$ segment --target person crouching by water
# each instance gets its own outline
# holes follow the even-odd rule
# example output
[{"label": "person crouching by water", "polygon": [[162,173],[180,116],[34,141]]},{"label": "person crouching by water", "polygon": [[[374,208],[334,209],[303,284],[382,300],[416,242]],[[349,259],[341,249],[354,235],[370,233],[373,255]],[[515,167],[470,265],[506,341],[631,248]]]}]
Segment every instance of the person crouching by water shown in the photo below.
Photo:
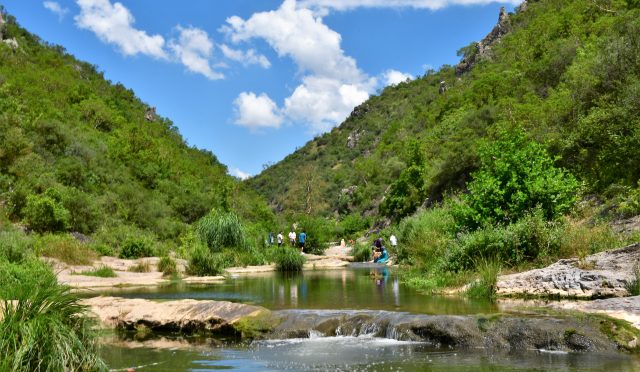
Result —
[{"label": "person crouching by water", "polygon": [[382,243],[382,239],[377,239],[374,243],[376,250],[374,254],[374,258],[373,262],[376,263],[385,263],[388,261],[389,257],[388,253],[386,249],[383,245]]},{"label": "person crouching by water", "polygon": [[305,243],[307,236],[304,230],[302,230],[302,232],[298,235],[300,251],[302,254],[304,251]]}]

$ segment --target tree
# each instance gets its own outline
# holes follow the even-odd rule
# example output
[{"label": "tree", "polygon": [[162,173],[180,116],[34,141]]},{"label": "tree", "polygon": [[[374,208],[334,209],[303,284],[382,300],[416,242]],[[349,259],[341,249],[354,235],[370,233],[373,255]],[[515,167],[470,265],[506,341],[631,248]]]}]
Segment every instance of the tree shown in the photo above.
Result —
[{"label": "tree", "polygon": [[480,154],[481,168],[472,174],[472,181],[467,184],[469,193],[463,196],[459,217],[466,226],[474,228],[489,223],[512,223],[535,209],[539,209],[547,220],[553,220],[566,211],[575,203],[580,185],[573,175],[567,171],[554,165],[555,159],[550,157],[543,145],[528,140],[524,131],[519,128],[511,131],[505,130],[500,133],[498,140],[481,147]]}]

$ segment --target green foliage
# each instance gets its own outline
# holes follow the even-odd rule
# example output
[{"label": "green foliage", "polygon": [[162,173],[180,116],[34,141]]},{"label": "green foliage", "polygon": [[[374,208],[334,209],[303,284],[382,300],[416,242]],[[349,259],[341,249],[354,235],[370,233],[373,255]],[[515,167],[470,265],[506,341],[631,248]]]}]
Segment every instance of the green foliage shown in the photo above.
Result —
[{"label": "green foliage", "polygon": [[342,233],[337,236],[337,238],[355,238],[356,233],[359,233],[369,228],[371,224],[370,219],[363,217],[357,214],[351,214],[346,216],[340,221],[338,226]]},{"label": "green foliage", "polygon": [[[297,171],[305,167],[313,169],[318,182],[313,195],[327,205],[311,214],[329,217],[337,210],[339,221],[346,215],[375,216],[376,212],[396,220],[412,214],[421,205],[430,206],[443,200],[446,195],[463,191],[472,174],[481,166],[489,166],[484,146],[506,125],[524,128],[527,135],[522,143],[519,132],[514,134],[512,146],[503,139],[505,151],[520,143],[527,145],[517,154],[504,154],[495,165],[515,165],[516,184],[478,184],[506,180],[507,172],[483,170],[476,184],[489,193],[486,204],[475,203],[468,220],[480,227],[484,215],[498,222],[507,223],[539,204],[549,219],[563,213],[572,202],[567,196],[574,187],[570,174],[582,182],[587,193],[601,193],[613,184],[635,187],[640,176],[640,124],[638,117],[640,102],[640,11],[633,1],[615,1],[610,4],[615,13],[606,12],[590,1],[555,0],[531,2],[525,11],[509,15],[509,33],[484,56],[478,56],[474,43],[461,49],[461,56],[479,60],[470,72],[457,77],[452,66],[444,66],[438,71],[430,71],[410,82],[387,88],[358,107],[341,125],[309,142],[279,163],[269,166],[259,175],[248,180],[247,184],[268,198],[275,210],[296,214],[297,208],[286,200],[304,201],[305,188],[295,187]],[[423,161],[416,161],[410,154],[416,143]],[[449,87],[444,95],[437,92],[442,80]],[[532,180],[531,189],[524,189],[520,180]],[[549,192],[540,188],[543,181],[549,181]],[[533,155],[533,159],[518,159],[516,155]]]},{"label": "green foliage", "polygon": [[481,168],[472,174],[473,179],[467,186],[470,193],[463,195],[463,203],[459,205],[459,217],[464,225],[475,228],[487,224],[514,222],[536,209],[548,220],[556,219],[568,210],[576,201],[579,184],[573,176],[564,170],[555,166],[553,161],[542,145],[527,140],[523,130],[502,131],[498,140],[482,148],[480,152]]},{"label": "green foliage", "polygon": [[146,236],[131,236],[127,237],[122,246],[120,253],[120,257],[123,258],[132,259],[146,257],[150,257],[154,256],[155,252],[155,243],[150,237]]},{"label": "green foliage", "polygon": [[31,229],[40,232],[50,231],[54,232],[67,230],[70,225],[70,213],[64,207],[60,201],[50,195],[53,194],[52,189],[49,189],[47,193],[40,195],[29,195],[26,199],[26,205],[24,209],[24,215],[25,221]]},{"label": "green foliage", "polygon": [[195,230],[202,241],[214,252],[219,252],[224,248],[228,248],[235,247],[241,249],[248,249],[245,229],[238,216],[234,213],[214,210],[197,222]]},{"label": "green foliage", "polygon": [[326,243],[330,241],[334,238],[333,234],[335,230],[335,227],[333,223],[325,218],[304,215],[297,218],[298,224],[298,230],[297,232],[298,236],[301,232],[305,232],[307,236],[305,243],[305,253],[320,255],[323,254],[327,247]]},{"label": "green foliage", "polygon": [[82,264],[90,264],[97,257],[96,253],[87,246],[77,240],[72,236],[68,234],[59,235],[51,234],[45,234],[36,240],[35,247],[38,254],[48,257],[55,258],[69,264],[77,265]]},{"label": "green foliage", "polygon": [[178,274],[177,266],[176,261],[172,258],[168,256],[162,256],[158,264],[158,271],[162,272],[164,276],[170,276]]},{"label": "green foliage", "polygon": [[112,278],[117,277],[117,275],[113,270],[113,269],[105,265],[102,265],[102,266],[88,270],[78,273],[78,275],[83,275],[99,277],[106,278]]},{"label": "green foliage", "polygon": [[[91,326],[92,322],[86,314],[86,308],[79,304],[78,297],[70,292],[69,288],[59,285],[51,269],[34,257],[21,265],[9,264],[0,260],[0,271],[3,279],[0,283],[0,297],[5,299],[1,306],[0,325],[0,352],[2,356],[0,363],[0,369],[8,371],[34,371],[63,370],[106,371],[107,367],[97,355],[97,346]],[[5,281],[7,271],[14,275]]]},{"label": "green foliage", "polygon": [[358,244],[352,248],[351,256],[352,254],[355,262],[363,262],[370,261],[372,258],[372,250],[369,246],[362,244]]},{"label": "green foliage", "polygon": [[467,297],[476,298],[493,299],[495,296],[497,277],[502,266],[498,260],[483,260],[478,264],[476,264],[479,278],[468,286],[466,293]]},{"label": "green foliage", "polygon": [[33,239],[18,231],[8,230],[6,231],[0,231],[0,260],[5,260],[9,262],[21,262],[33,253]]},{"label": "green foliage", "polygon": [[300,253],[299,251],[294,248],[285,247],[277,252],[275,256],[275,262],[277,271],[286,272],[292,272],[301,271],[306,260]]},{"label": "green foliage", "polygon": [[0,203],[7,211],[12,222],[22,223],[38,233],[76,231],[91,236],[117,253],[127,238],[120,233],[125,230],[136,231],[168,246],[176,244],[180,235],[192,224],[214,208],[233,210],[246,222],[273,223],[274,217],[262,198],[227,173],[227,169],[211,152],[188,146],[170,120],[159,117],[151,121],[144,119],[148,106],[122,85],[110,83],[94,66],[76,59],[61,47],[48,44],[19,26],[13,17],[7,15],[5,37],[15,37],[20,46],[19,52],[0,44],[0,188]]},{"label": "green foliage", "polygon": [[222,268],[219,264],[219,261],[214,259],[214,254],[204,245],[201,244],[194,246],[189,255],[187,270],[187,274],[198,276],[214,276],[222,273]]}]

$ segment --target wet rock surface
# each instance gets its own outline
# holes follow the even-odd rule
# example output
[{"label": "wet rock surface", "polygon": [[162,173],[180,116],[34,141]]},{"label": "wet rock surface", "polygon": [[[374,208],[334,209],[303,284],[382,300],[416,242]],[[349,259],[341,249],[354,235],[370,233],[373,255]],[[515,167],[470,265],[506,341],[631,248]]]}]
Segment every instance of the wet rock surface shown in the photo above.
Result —
[{"label": "wet rock surface", "polygon": [[635,280],[634,268],[640,261],[640,242],[623,248],[608,251],[588,256],[582,262],[576,258],[561,260],[545,268],[533,270],[515,274],[500,276],[497,283],[496,291],[498,295],[509,296],[549,296],[583,298],[614,297],[620,297],[629,295],[626,287],[630,281]]},{"label": "wet rock surface", "polygon": [[364,337],[375,337],[406,341],[420,342],[434,348],[455,349],[478,349],[515,351],[522,350],[537,350],[595,352],[614,352],[622,348],[628,349],[637,347],[638,331],[628,326],[624,329],[625,337],[607,334],[605,329],[614,330],[619,327],[606,318],[583,317],[579,319],[574,316],[524,315],[499,314],[462,316],[413,314],[401,312],[356,310],[294,310],[270,311],[262,307],[221,301],[204,301],[188,300],[157,302],[141,299],[127,299],[115,297],[97,297],[83,301],[91,310],[104,326],[133,330],[146,329],[157,332],[178,332],[182,335],[228,333],[246,335],[250,338],[281,339],[343,336]]},{"label": "wet rock surface", "polygon": [[274,313],[282,322],[266,337],[271,338],[297,338],[327,336],[370,336],[388,338],[404,341],[420,341],[437,348],[475,348],[509,350],[530,350],[587,351],[610,352],[618,350],[619,346],[600,330],[600,324],[596,322],[557,317],[522,317],[507,315],[477,316],[420,315],[379,311],[352,311],[350,312],[289,310]]}]

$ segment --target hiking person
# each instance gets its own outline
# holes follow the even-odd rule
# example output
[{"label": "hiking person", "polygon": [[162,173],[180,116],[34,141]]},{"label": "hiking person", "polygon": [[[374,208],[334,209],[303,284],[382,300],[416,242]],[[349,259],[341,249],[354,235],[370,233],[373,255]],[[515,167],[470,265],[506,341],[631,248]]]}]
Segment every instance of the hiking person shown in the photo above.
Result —
[{"label": "hiking person", "polygon": [[292,247],[295,247],[296,243],[296,235],[295,231],[290,231],[288,235],[289,240]]},{"label": "hiking person", "polygon": [[268,242],[270,246],[273,245],[274,241],[273,233],[271,232],[269,232],[268,238]]},{"label": "hiking person", "polygon": [[307,236],[304,230],[301,230],[303,231],[299,234],[298,239],[300,248],[300,252],[303,253],[304,251],[305,243]]},{"label": "hiking person", "polygon": [[277,240],[278,248],[281,248],[283,243],[283,237],[282,232],[279,232],[277,236]]}]

